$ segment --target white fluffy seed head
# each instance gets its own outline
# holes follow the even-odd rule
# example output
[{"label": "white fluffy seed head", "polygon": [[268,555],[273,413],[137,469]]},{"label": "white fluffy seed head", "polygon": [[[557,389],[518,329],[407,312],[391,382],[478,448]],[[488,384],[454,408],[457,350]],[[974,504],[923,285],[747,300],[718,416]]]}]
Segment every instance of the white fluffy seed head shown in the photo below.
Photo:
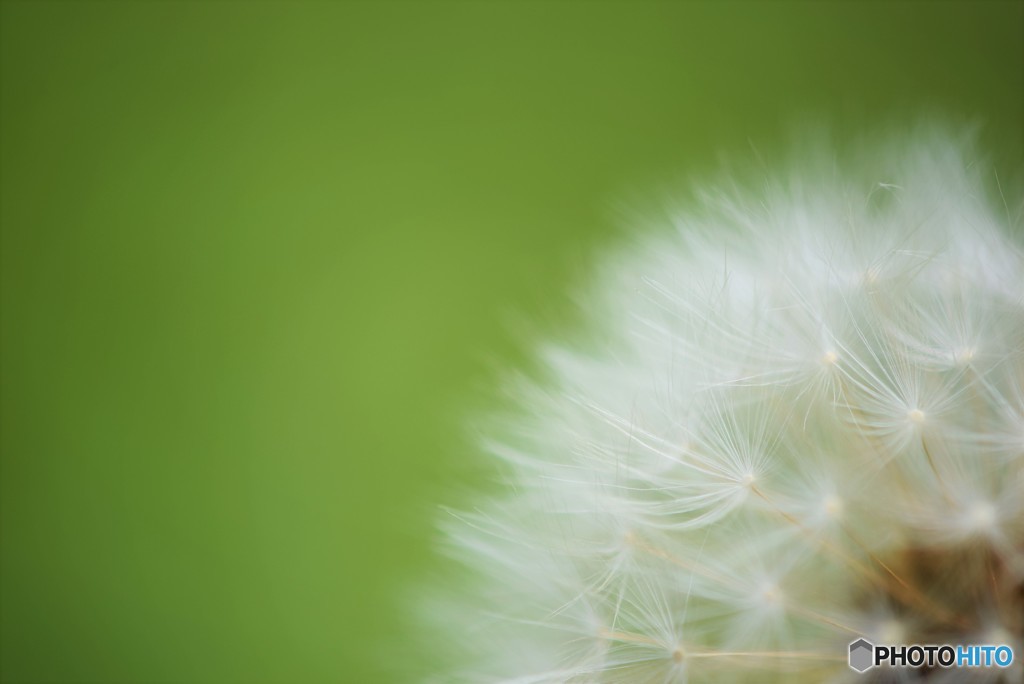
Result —
[{"label": "white fluffy seed head", "polygon": [[564,347],[548,352],[545,377],[516,387],[518,409],[488,447],[508,465],[512,484],[507,494],[451,519],[449,545],[480,577],[479,590],[452,602],[443,634],[461,648],[458,666],[441,681],[529,683],[836,682],[847,676],[846,648],[856,638],[927,644],[965,641],[984,630],[1019,645],[1024,625],[1024,255],[1011,233],[1022,206],[1008,202],[990,205],[984,169],[964,142],[933,131],[884,147],[836,172],[825,154],[799,162],[791,176],[760,183],[757,192],[708,192],[699,204],[604,263],[587,306],[604,346],[583,354]]}]

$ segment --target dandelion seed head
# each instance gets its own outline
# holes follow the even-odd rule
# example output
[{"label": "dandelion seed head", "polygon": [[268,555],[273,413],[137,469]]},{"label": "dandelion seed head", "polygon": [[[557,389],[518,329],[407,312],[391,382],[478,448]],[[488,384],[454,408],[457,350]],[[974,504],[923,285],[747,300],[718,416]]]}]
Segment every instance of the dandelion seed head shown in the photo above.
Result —
[{"label": "dandelion seed head", "polygon": [[[501,462],[504,493],[448,517],[447,548],[479,578],[461,583],[441,631],[458,650],[441,681],[517,684],[681,684],[686,682],[837,681],[847,674],[846,645],[860,636],[876,643],[1023,643],[1024,616],[1024,248],[1012,231],[1024,210],[1004,181],[1000,204],[990,203],[990,176],[966,137],[925,130],[848,157],[823,152],[795,160],[791,172],[762,172],[750,188],[732,180],[699,192],[696,202],[664,211],[665,218],[604,259],[581,303],[593,323],[593,340],[544,347],[543,368],[531,378],[515,377],[505,418],[488,423],[486,450]],[[949,681],[947,672],[917,672],[915,681]]]}]

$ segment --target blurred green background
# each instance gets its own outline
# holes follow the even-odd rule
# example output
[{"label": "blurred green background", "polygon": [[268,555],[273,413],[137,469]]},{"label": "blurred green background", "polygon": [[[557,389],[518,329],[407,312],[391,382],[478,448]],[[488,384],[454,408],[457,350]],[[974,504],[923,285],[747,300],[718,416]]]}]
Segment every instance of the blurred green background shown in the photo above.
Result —
[{"label": "blurred green background", "polygon": [[617,233],[614,202],[716,168],[717,153],[779,148],[800,119],[824,122],[841,138],[929,111],[987,124],[982,138],[992,151],[1019,163],[1024,115],[1024,14],[1021,3],[378,2],[18,2],[2,1],[2,595],[0,673],[4,682],[391,682],[423,666],[410,642],[408,586],[432,568],[432,507],[481,468],[461,435],[458,418],[492,379],[491,366],[523,357],[508,317],[555,321],[567,310],[562,294],[597,247]]}]

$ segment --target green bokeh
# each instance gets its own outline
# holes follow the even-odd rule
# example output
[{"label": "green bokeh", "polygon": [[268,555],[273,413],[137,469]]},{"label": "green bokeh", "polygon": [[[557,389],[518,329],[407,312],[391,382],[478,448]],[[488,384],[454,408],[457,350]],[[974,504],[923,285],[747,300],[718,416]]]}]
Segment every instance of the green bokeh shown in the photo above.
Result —
[{"label": "green bokeh", "polygon": [[983,139],[1007,160],[1021,161],[1024,112],[1024,15],[1021,2],[912,3],[362,2],[16,2],[2,1],[2,513],[1,676],[4,682],[387,682],[390,665],[418,669],[406,626],[412,610],[403,589],[431,567],[431,505],[477,468],[454,419],[489,381],[492,361],[520,356],[507,317],[556,321],[567,309],[561,294],[593,249],[616,233],[614,201],[714,167],[718,151],[779,146],[799,120],[824,121],[840,137],[926,111],[985,123]]}]

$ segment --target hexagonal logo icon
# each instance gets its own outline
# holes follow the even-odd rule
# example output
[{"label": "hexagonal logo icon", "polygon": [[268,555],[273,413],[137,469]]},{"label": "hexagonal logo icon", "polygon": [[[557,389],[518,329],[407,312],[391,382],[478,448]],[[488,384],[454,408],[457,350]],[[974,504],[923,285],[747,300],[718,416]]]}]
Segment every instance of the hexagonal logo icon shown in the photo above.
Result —
[{"label": "hexagonal logo icon", "polygon": [[856,671],[861,673],[873,667],[873,645],[862,638],[852,642],[849,646],[849,666]]}]

